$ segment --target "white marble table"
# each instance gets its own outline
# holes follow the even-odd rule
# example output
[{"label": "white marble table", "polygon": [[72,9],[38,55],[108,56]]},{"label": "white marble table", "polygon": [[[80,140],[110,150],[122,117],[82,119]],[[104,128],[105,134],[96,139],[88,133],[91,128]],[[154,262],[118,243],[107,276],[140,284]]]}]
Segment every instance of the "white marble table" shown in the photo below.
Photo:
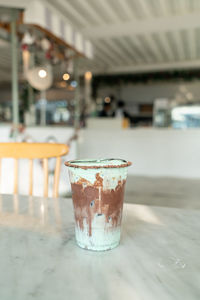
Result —
[{"label": "white marble table", "polygon": [[93,252],[81,249],[76,246],[74,236],[72,203],[70,199],[49,199],[6,196],[0,196],[0,300],[27,300],[31,299],[54,300],[86,300],[115,300],[119,299],[144,300],[181,300],[185,299],[189,300],[200,299],[200,211],[143,206],[139,205],[125,205],[124,210],[123,226],[121,243],[119,247],[107,252]]}]

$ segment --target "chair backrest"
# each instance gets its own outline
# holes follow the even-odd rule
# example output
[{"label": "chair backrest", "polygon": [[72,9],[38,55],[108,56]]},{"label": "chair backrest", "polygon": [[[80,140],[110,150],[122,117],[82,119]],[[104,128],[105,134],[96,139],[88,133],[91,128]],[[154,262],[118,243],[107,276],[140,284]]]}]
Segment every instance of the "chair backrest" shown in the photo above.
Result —
[{"label": "chair backrest", "polygon": [[69,148],[67,145],[63,144],[39,143],[0,143],[0,170],[1,168],[1,158],[14,158],[14,189],[13,193],[16,194],[18,193],[18,159],[29,159],[29,195],[32,195],[33,189],[33,159],[43,159],[44,181],[44,197],[48,197],[48,158],[56,157],[56,165],[54,175],[53,197],[58,197],[58,192],[60,172],[61,156],[65,155],[69,152]]}]

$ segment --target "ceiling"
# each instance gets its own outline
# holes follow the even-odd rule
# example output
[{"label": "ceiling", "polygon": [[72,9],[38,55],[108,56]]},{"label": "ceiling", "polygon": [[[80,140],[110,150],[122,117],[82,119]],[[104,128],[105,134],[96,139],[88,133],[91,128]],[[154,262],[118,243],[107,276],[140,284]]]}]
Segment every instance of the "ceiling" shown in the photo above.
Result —
[{"label": "ceiling", "polygon": [[82,66],[85,69],[89,68],[98,73],[127,73],[186,68],[193,68],[200,67],[200,0],[96,0],[46,0],[63,15],[87,38],[91,40],[94,46],[94,60]]},{"label": "ceiling", "polygon": [[[75,28],[91,41],[94,47],[94,60],[82,60],[80,64],[82,72],[90,69],[93,73],[100,74],[135,73],[151,71],[182,69],[200,68],[200,0],[83,0],[40,0],[47,2],[63,16]],[[10,73],[11,57],[9,48],[5,41],[0,44],[0,80],[10,78]],[[10,5],[14,3],[15,7],[23,5],[24,1],[16,0],[6,0]]]}]

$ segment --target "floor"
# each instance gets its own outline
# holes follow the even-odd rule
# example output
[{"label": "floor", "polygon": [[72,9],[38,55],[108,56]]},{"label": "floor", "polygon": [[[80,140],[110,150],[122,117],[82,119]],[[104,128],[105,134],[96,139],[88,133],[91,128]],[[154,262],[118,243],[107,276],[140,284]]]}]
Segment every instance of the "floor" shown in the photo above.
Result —
[{"label": "floor", "polygon": [[128,176],[126,187],[125,202],[131,203],[153,205],[158,206],[162,206],[183,208],[200,209],[200,180],[196,180],[176,178],[159,178],[131,176]]}]

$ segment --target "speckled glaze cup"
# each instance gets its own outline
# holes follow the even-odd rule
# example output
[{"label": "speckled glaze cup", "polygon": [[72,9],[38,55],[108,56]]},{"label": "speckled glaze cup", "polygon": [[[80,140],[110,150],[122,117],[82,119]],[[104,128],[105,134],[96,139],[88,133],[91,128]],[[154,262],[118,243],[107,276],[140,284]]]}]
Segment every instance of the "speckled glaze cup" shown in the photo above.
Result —
[{"label": "speckled glaze cup", "polygon": [[123,207],[124,191],[127,175],[127,167],[131,165],[130,162],[120,159],[101,159],[97,160],[79,160],[69,161],[65,163],[69,170],[69,175],[71,183],[75,220],[75,231],[77,244],[82,248],[98,251],[102,251],[111,249],[117,246],[120,241],[121,223]]}]

